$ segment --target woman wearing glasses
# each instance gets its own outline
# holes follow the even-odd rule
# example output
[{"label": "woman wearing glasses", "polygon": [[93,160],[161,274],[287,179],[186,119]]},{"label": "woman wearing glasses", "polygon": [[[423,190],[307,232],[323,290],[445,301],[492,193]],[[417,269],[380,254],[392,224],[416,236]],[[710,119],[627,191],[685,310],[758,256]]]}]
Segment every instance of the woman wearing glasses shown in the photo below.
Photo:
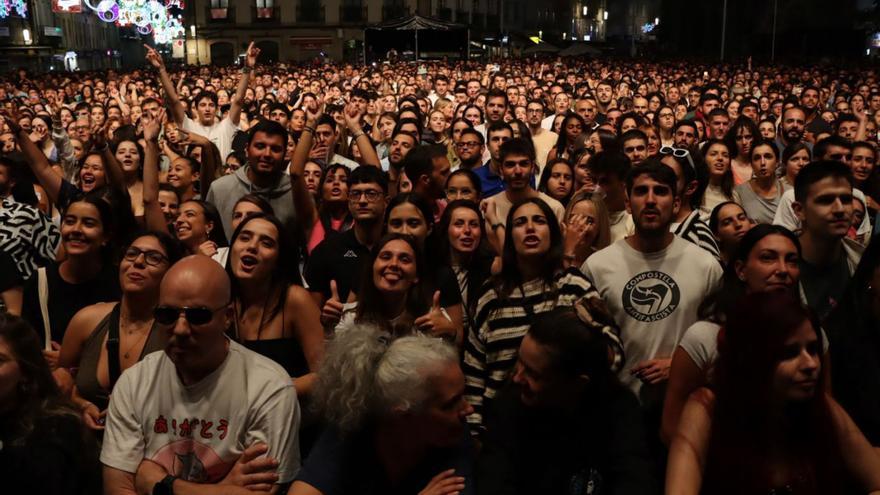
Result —
[{"label": "woman wearing glasses", "polygon": [[673,129],[676,121],[675,112],[670,106],[664,105],[659,108],[655,114],[654,124],[659,131],[661,146],[672,146],[674,143]]},{"label": "woman wearing glasses", "polygon": [[59,367],[65,370],[74,370],[75,386],[73,400],[81,409],[85,425],[94,430],[102,430],[110,393],[121,372],[138,362],[149,353],[164,349],[166,334],[155,330],[153,310],[157,304],[160,284],[166,272],[184,253],[183,245],[165,233],[155,232],[140,236],[125,250],[119,269],[119,283],[122,290],[122,297],[119,303],[107,302],[85,307],[72,318],[64,338],[59,359]]},{"label": "woman wearing glasses", "polygon": [[777,177],[776,171],[779,158],[779,150],[772,141],[760,141],[752,147],[751,154],[752,178],[746,182],[736,186],[734,190],[735,200],[742,205],[749,217],[757,223],[772,224],[780,200],[785,189],[783,183]]}]

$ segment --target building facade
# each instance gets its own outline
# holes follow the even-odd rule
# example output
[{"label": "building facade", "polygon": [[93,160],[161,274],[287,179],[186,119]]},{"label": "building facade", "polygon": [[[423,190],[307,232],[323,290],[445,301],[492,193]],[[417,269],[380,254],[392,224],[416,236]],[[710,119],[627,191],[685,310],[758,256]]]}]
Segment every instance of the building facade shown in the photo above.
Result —
[{"label": "building facade", "polygon": [[[0,70],[19,68],[37,71],[56,70],[85,70],[120,67],[125,54],[123,36],[115,24],[102,22],[87,7],[82,7],[83,12],[63,11],[58,7],[58,2],[47,0],[23,0],[26,9],[23,15],[13,9],[6,17],[0,18]],[[74,4],[68,0],[61,5],[69,6]]]},{"label": "building facade", "polygon": [[486,38],[500,39],[502,33],[521,25],[527,13],[522,0],[195,0],[187,3],[186,12],[187,35],[185,55],[187,63],[214,64],[223,65],[233,63],[243,54],[249,42],[254,41],[261,50],[261,57],[266,61],[304,61],[322,57],[356,63],[363,60],[364,27],[416,14],[469,25],[474,41]]}]

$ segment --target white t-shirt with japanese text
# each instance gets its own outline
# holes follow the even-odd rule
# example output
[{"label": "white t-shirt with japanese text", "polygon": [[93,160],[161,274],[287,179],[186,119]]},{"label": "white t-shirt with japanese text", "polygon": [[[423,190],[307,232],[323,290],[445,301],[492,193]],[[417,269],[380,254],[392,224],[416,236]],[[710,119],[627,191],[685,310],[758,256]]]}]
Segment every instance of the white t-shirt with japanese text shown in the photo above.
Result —
[{"label": "white t-shirt with japanese text", "polygon": [[180,381],[174,364],[164,351],[154,352],[122,374],[114,387],[109,406],[101,456],[103,465],[134,474],[142,460],[149,459],[164,467],[167,472],[187,481],[208,484],[221,481],[246,449],[259,441],[269,446],[268,456],[278,460],[279,483],[292,482],[300,467],[298,436],[300,413],[295,390],[289,376],[280,365],[230,340],[228,354],[219,368],[197,383],[187,387]]}]

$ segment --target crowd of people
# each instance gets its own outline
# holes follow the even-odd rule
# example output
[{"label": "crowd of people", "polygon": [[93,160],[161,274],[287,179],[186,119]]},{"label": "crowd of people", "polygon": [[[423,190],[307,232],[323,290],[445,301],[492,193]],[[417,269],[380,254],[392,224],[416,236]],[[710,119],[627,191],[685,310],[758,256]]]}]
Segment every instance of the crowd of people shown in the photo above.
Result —
[{"label": "crowd of people", "polygon": [[871,68],[728,65],[601,59],[505,59],[486,65],[464,60],[370,65],[258,64],[259,50],[251,44],[239,67],[167,67],[158,52],[145,45],[147,66],[130,71],[4,75],[0,81],[0,465],[9,493],[108,494],[653,494],[880,494],[880,242],[870,242],[880,227],[880,76]]}]

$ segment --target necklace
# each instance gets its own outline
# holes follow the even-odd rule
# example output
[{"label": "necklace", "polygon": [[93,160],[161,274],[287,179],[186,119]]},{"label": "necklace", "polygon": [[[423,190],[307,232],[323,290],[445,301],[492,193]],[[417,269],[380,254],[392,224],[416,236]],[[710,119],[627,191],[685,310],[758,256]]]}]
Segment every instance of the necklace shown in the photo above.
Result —
[{"label": "necklace", "polygon": [[[141,334],[133,343],[129,345],[127,350],[123,354],[123,359],[129,359],[132,349],[145,339],[150,332],[148,331],[145,332],[141,331],[140,334]],[[129,336],[139,332],[136,330],[126,330],[125,334]],[[152,321],[151,319],[147,327],[149,330],[152,326]],[[122,319],[120,316],[120,327],[122,327]]]}]

